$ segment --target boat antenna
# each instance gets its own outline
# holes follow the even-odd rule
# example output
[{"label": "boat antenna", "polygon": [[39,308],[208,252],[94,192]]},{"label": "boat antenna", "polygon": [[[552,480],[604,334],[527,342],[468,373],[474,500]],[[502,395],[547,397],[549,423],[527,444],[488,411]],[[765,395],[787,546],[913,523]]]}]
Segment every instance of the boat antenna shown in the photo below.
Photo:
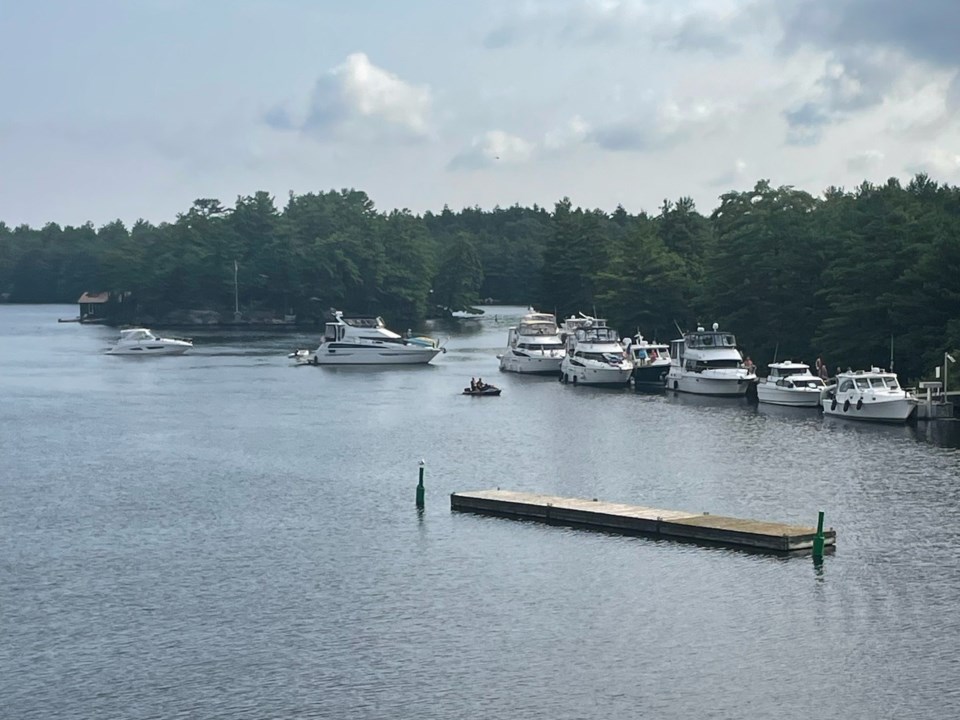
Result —
[{"label": "boat antenna", "polygon": [[681,336],[681,338],[684,334],[684,332],[679,325],[676,320],[673,320],[674,324]]},{"label": "boat antenna", "polygon": [[777,362],[779,344],[777,341],[775,348],[774,356],[773,358],[773,362]]},{"label": "boat antenna", "polygon": [[890,346],[890,372],[894,372],[894,337],[891,333]]}]

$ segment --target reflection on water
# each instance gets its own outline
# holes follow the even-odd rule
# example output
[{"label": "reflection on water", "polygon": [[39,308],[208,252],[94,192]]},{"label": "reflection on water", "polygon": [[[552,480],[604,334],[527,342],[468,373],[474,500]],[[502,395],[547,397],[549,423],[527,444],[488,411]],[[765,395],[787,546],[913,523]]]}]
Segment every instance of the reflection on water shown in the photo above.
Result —
[{"label": "reflection on water", "polygon": [[[190,330],[198,346],[188,356],[129,362],[101,354],[116,334],[108,328],[55,323],[74,308],[0,306],[0,660],[5,718],[161,717],[572,718],[634,715],[809,718],[813,686],[820,717],[960,716],[953,669],[960,652],[960,482],[957,423],[934,422],[898,427],[845,422],[811,411],[751,405],[744,400],[563,386],[553,378],[499,373],[496,356],[525,308],[497,308],[475,321],[433,324],[421,331],[447,339],[448,351],[428,366],[393,369],[298,367],[285,355],[295,347],[316,347],[319,333]],[[838,549],[821,564],[694,546],[450,513],[449,492],[498,487],[814,525],[819,509],[838,534]],[[473,376],[503,388],[496,400],[474,401],[459,394]],[[417,514],[414,501],[419,458],[426,459],[426,509]]]}]

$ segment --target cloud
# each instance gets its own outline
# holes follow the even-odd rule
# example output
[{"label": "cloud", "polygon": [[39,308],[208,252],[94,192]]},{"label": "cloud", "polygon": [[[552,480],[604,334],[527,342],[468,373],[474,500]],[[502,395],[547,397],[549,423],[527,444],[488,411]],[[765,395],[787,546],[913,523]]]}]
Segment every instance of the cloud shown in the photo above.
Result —
[{"label": "cloud", "polygon": [[510,134],[500,130],[491,130],[478,137],[474,138],[469,148],[456,155],[448,164],[448,170],[474,170],[492,166],[500,163],[507,164],[521,164],[531,159],[536,149],[534,144],[518,136]]},{"label": "cloud", "polygon": [[304,113],[298,118],[284,106],[273,107],[262,118],[268,126],[278,130],[296,130],[318,139],[325,139],[336,136],[351,135],[366,139],[418,140],[428,136],[430,128],[429,119],[432,101],[429,87],[410,84],[395,75],[373,64],[364,53],[355,53],[348,56],[344,63],[323,74],[316,83]]},{"label": "cloud", "polygon": [[916,3],[905,3],[900,0],[832,0],[828,4],[817,0],[794,0],[777,3],[784,30],[783,46],[789,53],[802,45],[809,45],[832,51],[844,48],[863,47],[895,49],[915,59],[943,67],[960,67],[960,45],[956,39],[956,29],[960,23],[960,4],[953,0],[926,0]]},{"label": "cloud", "polygon": [[678,51],[704,51],[718,55],[727,55],[739,51],[741,36],[765,15],[760,12],[747,13],[737,5],[750,7],[754,3],[732,3],[705,2],[689,4],[681,11],[672,3],[659,4],[635,0],[580,0],[529,4],[503,18],[484,38],[484,46],[495,49],[521,45],[528,41],[553,41],[563,45],[589,45],[616,42],[636,43],[646,41],[652,45]]},{"label": "cloud", "polygon": [[847,159],[846,164],[848,170],[854,172],[866,172],[875,169],[881,164],[885,157],[884,153],[878,150],[866,150]]},{"label": "cloud", "polygon": [[715,187],[731,187],[742,183],[743,179],[746,177],[747,163],[741,159],[737,159],[732,168],[709,180],[708,185]]},{"label": "cloud", "polygon": [[933,147],[925,153],[920,161],[905,168],[912,174],[925,173],[934,177],[946,178],[950,181],[955,181],[960,173],[960,154],[948,151],[938,147]]},{"label": "cloud", "polygon": [[[953,82],[941,90],[947,111],[960,107],[960,43],[956,42],[956,27],[960,22],[960,4],[954,0],[925,0],[921,3],[909,4],[894,0],[832,0],[828,3],[811,0],[786,0],[775,4],[783,32],[780,48],[786,55],[797,55],[806,48],[825,53],[826,66],[809,94],[798,102],[802,107],[783,113],[789,125],[787,141],[792,144],[812,144],[820,141],[825,126],[845,122],[855,115],[888,102],[894,96],[922,93],[925,85],[937,76]],[[918,69],[923,69],[927,76],[917,83]]]},{"label": "cloud", "polygon": [[709,135],[724,125],[733,112],[731,108],[703,101],[680,104],[672,100],[665,100],[654,107],[647,107],[634,114],[597,125],[584,138],[609,151],[648,151],[666,149],[693,137]]},{"label": "cloud", "polygon": [[530,140],[499,130],[490,131],[473,139],[469,147],[456,155],[447,166],[452,170],[468,170],[491,166],[499,162],[506,164],[526,163],[547,156],[558,156],[586,146],[598,147],[611,152],[650,152],[666,149],[693,137],[711,134],[724,124],[730,114],[729,108],[702,102],[682,104],[667,100],[654,107],[648,107],[637,113],[594,125],[577,114],[559,126],[546,131],[539,140]]}]

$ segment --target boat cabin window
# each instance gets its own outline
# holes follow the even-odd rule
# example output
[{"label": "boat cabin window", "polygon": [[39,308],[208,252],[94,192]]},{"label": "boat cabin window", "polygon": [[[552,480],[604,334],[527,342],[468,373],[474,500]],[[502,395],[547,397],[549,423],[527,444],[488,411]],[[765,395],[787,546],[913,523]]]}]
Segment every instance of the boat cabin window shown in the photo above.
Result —
[{"label": "boat cabin window", "polygon": [[520,326],[519,331],[521,335],[556,335],[558,331],[556,324],[545,322],[537,322],[535,323],[522,323]]},{"label": "boat cabin window", "polygon": [[534,350],[534,351],[541,350],[554,350],[563,348],[563,344],[559,342],[548,342],[546,343],[518,343],[518,347],[521,349]]},{"label": "boat cabin window", "polygon": [[687,343],[689,347],[694,348],[736,347],[736,340],[734,335],[729,333],[711,332],[698,332],[688,336]]},{"label": "boat cabin window", "polygon": [[385,327],[384,321],[379,317],[362,317],[348,318],[344,317],[342,319],[344,323],[353,327],[362,328],[381,328]]},{"label": "boat cabin window", "polygon": [[854,386],[852,379],[847,378],[842,381],[839,386],[838,392],[846,392],[852,390]]},{"label": "boat cabin window", "polygon": [[870,388],[870,384],[869,379],[865,378],[857,378],[855,381],[858,390],[867,390]]},{"label": "boat cabin window", "polygon": [[596,343],[605,342],[619,342],[619,334],[613,328],[599,327],[583,328],[577,330],[576,335],[578,342]]}]

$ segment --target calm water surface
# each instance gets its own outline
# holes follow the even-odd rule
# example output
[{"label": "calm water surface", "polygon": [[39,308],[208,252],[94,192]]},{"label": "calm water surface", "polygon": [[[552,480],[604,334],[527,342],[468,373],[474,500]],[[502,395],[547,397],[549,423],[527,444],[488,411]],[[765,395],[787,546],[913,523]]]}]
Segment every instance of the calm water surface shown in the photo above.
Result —
[{"label": "calm water surface", "polygon": [[[185,357],[136,359],[103,355],[117,333],[108,328],[55,323],[75,307],[0,307],[0,716],[12,718],[627,718],[955,718],[960,714],[960,434],[953,422],[906,428],[861,426],[807,412],[752,407],[744,402],[561,386],[555,380],[498,374],[496,356],[521,308],[491,308],[485,319],[425,329],[447,340],[448,352],[426,368],[377,370],[293,367],[284,355],[296,346],[315,345],[320,335],[195,329],[196,350]],[[448,493],[494,486],[810,524],[822,508],[838,534],[838,550],[817,569],[808,556],[788,559],[450,513]],[[502,398],[477,400],[457,394],[471,375],[503,386]],[[427,509],[421,516],[413,508],[418,459],[427,460]]]}]

